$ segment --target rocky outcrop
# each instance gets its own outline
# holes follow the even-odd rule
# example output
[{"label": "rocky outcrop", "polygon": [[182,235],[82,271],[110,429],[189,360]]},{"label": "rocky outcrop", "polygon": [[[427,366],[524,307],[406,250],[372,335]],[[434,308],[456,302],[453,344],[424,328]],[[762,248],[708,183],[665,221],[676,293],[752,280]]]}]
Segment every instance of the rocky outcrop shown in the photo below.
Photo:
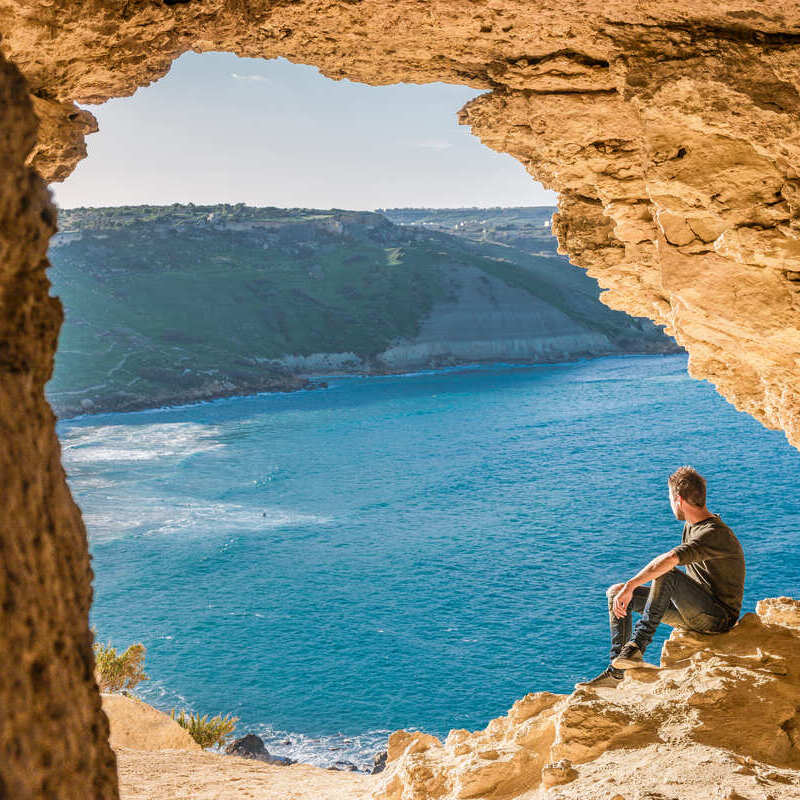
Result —
[{"label": "rocky outcrop", "polygon": [[388,754],[388,750],[382,750],[374,756],[373,763],[373,767],[370,774],[375,775],[380,773],[385,770]]},{"label": "rocky outcrop", "polygon": [[277,765],[287,766],[297,762],[289,758],[271,755],[265,746],[262,739],[254,734],[248,734],[229,744],[225,749],[226,754],[238,756],[242,758],[253,759]]},{"label": "rocky outcrop", "polygon": [[[563,250],[606,289],[601,298],[612,307],[662,323],[690,353],[689,373],[710,380],[733,404],[770,427],[783,428],[794,445],[800,444],[797,362],[800,346],[798,272],[793,166],[798,160],[789,143],[795,135],[798,94],[785,63],[794,49],[707,40],[697,53],[693,35],[678,32],[668,52],[642,54],[612,63],[604,75],[621,79],[611,93],[491,93],[469,103],[460,116],[490,146],[520,158],[532,174],[562,193],[554,227]],[[766,101],[772,86],[774,102]]]},{"label": "rocky outcrop", "polygon": [[318,66],[327,76],[373,83],[448,81],[491,90],[466,106],[460,117],[490,147],[517,157],[538,180],[561,195],[554,225],[564,252],[598,279],[608,305],[662,323],[690,353],[690,374],[712,381],[729,400],[770,427],[784,428],[791,442],[800,446],[800,391],[798,386],[800,253],[798,238],[798,125],[800,106],[800,15],[792,2],[758,3],[753,0],[657,2],[561,3],[522,0],[414,2],[230,3],[128,3],[0,0],[0,48],[25,74],[42,124],[37,145],[29,151],[31,163],[49,180],[64,178],[83,154],[82,137],[93,125],[91,118],[73,105],[127,95],[165,74],[174,58],[186,51],[228,50],[243,56],[287,59]]},{"label": "rocky outcrop", "polygon": [[137,750],[151,750],[173,749],[198,751],[202,749],[185,728],[181,726],[169,716],[137,698],[118,694],[102,694],[102,708],[109,721],[110,729],[109,742],[113,748],[125,747]]},{"label": "rocky outcrop", "polygon": [[544,692],[530,694],[515,703],[506,716],[492,721],[482,731],[452,730],[444,742],[424,733],[396,732],[390,736],[387,766],[375,795],[376,800],[420,800],[424,798],[552,798],[583,800],[689,798],[693,800],[744,797],[793,798],[800,794],[800,601],[788,598],[761,600],[755,614],[746,614],[729,634],[707,635],[676,629],[663,647],[660,669],[630,669],[619,689],[579,687],[568,697]]}]

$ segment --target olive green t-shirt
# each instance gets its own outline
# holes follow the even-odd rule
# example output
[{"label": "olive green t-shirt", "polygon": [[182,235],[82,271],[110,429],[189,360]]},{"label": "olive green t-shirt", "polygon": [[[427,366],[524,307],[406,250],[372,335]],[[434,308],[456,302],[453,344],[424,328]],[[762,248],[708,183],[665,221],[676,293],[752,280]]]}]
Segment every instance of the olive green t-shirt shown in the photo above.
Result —
[{"label": "olive green t-shirt", "polygon": [[673,553],[678,556],[680,565],[685,565],[687,574],[701,585],[718,600],[730,609],[736,620],[741,610],[745,575],[745,563],[743,550],[739,541],[731,529],[715,514],[694,524],[685,523],[682,535],[682,543],[673,549]]}]

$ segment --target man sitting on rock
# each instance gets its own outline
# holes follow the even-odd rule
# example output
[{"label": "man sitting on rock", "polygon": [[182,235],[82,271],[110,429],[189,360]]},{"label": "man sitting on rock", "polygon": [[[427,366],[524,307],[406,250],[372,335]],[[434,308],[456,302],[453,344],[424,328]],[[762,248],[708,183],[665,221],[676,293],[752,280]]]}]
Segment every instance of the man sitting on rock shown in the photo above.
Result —
[{"label": "man sitting on rock", "polygon": [[[681,544],[655,558],[626,583],[614,584],[607,591],[611,635],[610,664],[599,676],[576,686],[617,687],[624,677],[624,670],[642,665],[644,653],[660,622],[705,633],[720,633],[730,630],[738,619],[742,601],[746,563],[741,545],[731,529],[706,508],[706,481],[692,467],[682,466],[668,478],[670,504],[676,519],[685,521]],[[632,611],[642,614],[632,632]],[[686,565],[686,573],[676,569],[678,565]],[[652,580],[649,590],[642,585]]]}]

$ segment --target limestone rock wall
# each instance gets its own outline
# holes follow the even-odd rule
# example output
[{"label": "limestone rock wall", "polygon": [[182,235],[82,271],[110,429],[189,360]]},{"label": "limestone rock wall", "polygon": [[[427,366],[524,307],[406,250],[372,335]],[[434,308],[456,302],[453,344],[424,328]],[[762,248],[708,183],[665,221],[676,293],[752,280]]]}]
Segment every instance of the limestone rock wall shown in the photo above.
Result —
[{"label": "limestone rock wall", "polygon": [[16,800],[39,798],[116,798],[115,758],[108,745],[108,728],[93,675],[93,657],[88,622],[91,576],[85,529],[66,484],[52,412],[42,392],[51,372],[62,312],[59,300],[49,297],[45,271],[48,241],[55,229],[55,212],[42,179],[23,162],[36,141],[36,121],[24,81],[18,71],[0,56],[0,429],[3,441],[0,450],[0,655],[0,797]]},{"label": "limestone rock wall", "polygon": [[446,81],[491,90],[465,107],[460,118],[490,147],[517,157],[536,178],[560,193],[560,211],[554,223],[564,253],[598,279],[608,305],[662,323],[690,353],[690,374],[712,381],[733,404],[770,427],[784,429],[793,445],[800,446],[800,327],[800,242],[797,237],[799,204],[800,10],[794,2],[682,0],[667,4],[658,0],[558,3],[547,0],[414,0],[345,2],[341,0],[170,2],[93,0],[78,4],[62,0],[0,0],[0,48],[26,75],[43,125],[30,161],[49,180],[62,180],[84,154],[82,136],[94,128],[92,117],[74,106],[129,94],[167,73],[172,60],[184,51],[225,50],[252,57],[277,57],[319,66],[325,75],[373,83]]},{"label": "limestone rock wall", "polygon": [[[765,64],[778,62],[782,56],[742,45],[718,42],[719,51],[703,56],[677,53],[667,62],[655,57],[627,62],[616,92],[592,98],[586,94],[494,93],[475,99],[460,115],[489,146],[518,156],[532,174],[562,192],[560,211],[553,223],[563,250],[606,289],[601,297],[609,306],[662,323],[690,353],[690,374],[710,380],[738,409],[748,412],[769,427],[783,428],[794,445],[800,444],[798,391],[800,284],[796,215],[791,198],[797,154],[790,144],[797,136],[797,92],[795,84],[780,82]],[[532,141],[530,128],[542,133]],[[774,102],[764,99],[772,90]]]}]

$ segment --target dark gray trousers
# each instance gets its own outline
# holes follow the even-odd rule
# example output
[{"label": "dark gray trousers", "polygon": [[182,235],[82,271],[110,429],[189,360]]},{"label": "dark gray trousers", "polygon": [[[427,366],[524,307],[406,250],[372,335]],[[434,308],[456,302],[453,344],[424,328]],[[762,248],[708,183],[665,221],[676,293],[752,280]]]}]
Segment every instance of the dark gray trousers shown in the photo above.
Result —
[{"label": "dark gray trousers", "polygon": [[[674,568],[653,581],[650,588],[640,586],[635,589],[625,617],[620,619],[614,615],[612,605],[614,594],[610,588],[607,592],[611,638],[610,659],[614,660],[626,642],[634,640],[643,653],[651,641],[658,626],[662,622],[673,627],[682,627],[706,633],[719,633],[729,630],[736,622],[730,610],[716,599],[702,586],[680,570]],[[642,615],[633,629],[632,617],[633,611]]]}]

